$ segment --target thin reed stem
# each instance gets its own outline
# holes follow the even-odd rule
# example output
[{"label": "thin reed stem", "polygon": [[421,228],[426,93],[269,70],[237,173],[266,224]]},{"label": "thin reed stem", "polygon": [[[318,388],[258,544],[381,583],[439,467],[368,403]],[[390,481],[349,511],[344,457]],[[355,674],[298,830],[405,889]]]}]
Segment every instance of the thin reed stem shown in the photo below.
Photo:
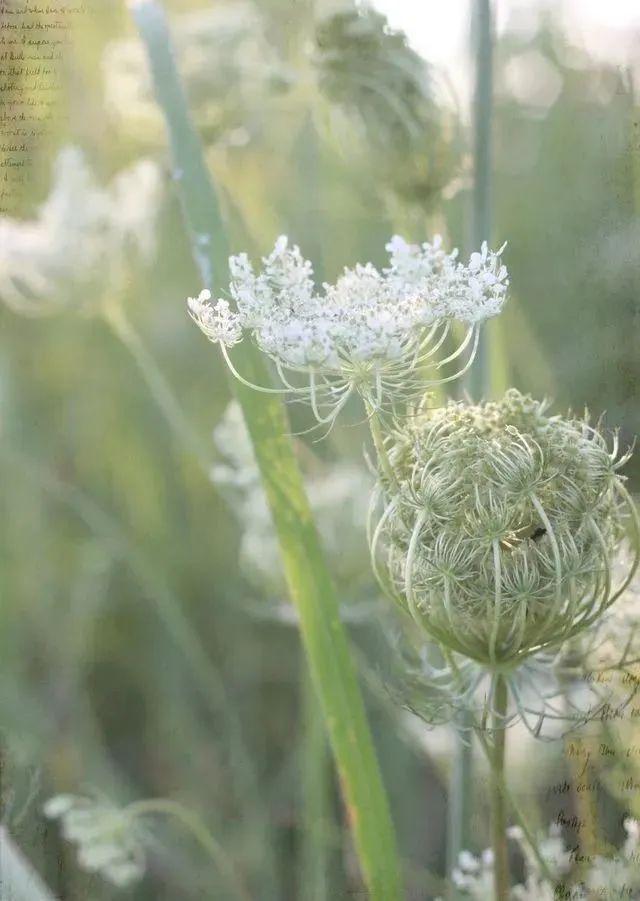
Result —
[{"label": "thin reed stem", "polygon": [[[470,225],[470,246],[475,249],[479,247],[482,241],[490,241],[492,226],[492,123],[493,101],[493,29],[491,0],[473,0],[471,37],[474,73],[474,91],[472,109],[473,141],[473,180]],[[485,328],[482,332],[471,378],[468,383],[470,390],[476,389],[478,393],[477,400],[484,396],[490,386],[489,349],[487,345]]]}]

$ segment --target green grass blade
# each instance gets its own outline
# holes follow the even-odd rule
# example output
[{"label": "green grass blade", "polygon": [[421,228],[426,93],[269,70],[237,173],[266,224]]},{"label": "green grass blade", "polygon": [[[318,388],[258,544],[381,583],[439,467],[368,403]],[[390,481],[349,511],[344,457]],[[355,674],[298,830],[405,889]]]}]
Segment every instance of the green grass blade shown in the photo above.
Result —
[{"label": "green grass blade", "polygon": [[45,884],[35,869],[12,839],[3,825],[0,829],[0,897],[9,901],[55,901],[56,899]]},{"label": "green grass blade", "polygon": [[[300,618],[300,630],[314,685],[321,703],[340,778],[362,870],[373,901],[392,901],[402,897],[399,863],[390,813],[346,635],[339,617],[338,601],[327,569],[290,439],[286,414],[280,401],[233,383],[250,433],[279,540],[289,589]],[[150,61],[157,98],[166,118],[173,159],[174,173],[195,258],[205,286],[215,291],[226,280],[228,251],[218,202],[204,159],[201,144],[191,122],[175,65],[163,9],[155,0],[129,2]],[[247,341],[236,349],[233,360],[248,380],[264,384],[268,376],[260,353]]]}]

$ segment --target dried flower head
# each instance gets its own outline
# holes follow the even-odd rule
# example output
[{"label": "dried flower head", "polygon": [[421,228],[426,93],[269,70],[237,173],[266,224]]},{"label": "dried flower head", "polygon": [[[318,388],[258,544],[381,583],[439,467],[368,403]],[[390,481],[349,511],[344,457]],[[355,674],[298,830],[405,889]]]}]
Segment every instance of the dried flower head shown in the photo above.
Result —
[{"label": "dried flower head", "polygon": [[384,509],[370,529],[371,550],[381,583],[430,635],[450,651],[458,652],[494,670],[508,671],[533,654],[556,648],[597,622],[626,587],[636,567],[636,557],[619,585],[613,582],[612,567],[630,517],[637,531],[639,521],[618,470],[628,457],[617,458],[617,439],[610,450],[604,435],[585,420],[567,419],[546,414],[546,405],[511,389],[501,401],[470,406],[453,402],[429,417],[409,420],[387,439],[388,456],[397,481],[392,486],[382,475],[377,492]]},{"label": "dried flower head", "polygon": [[60,820],[64,838],[76,844],[78,863],[82,869],[100,874],[115,886],[122,888],[133,884],[143,877],[146,867],[146,858],[140,825],[129,813],[127,808],[119,808],[109,803],[85,797],[65,794],[51,797],[44,806],[44,813],[48,818]]},{"label": "dried flower head", "polygon": [[150,160],[141,160],[118,174],[106,188],[99,185],[82,151],[75,147],[66,147],[60,153],[54,165],[53,184],[48,198],[40,208],[36,218],[28,221],[0,218],[0,298],[18,312],[28,315],[48,315],[74,305],[86,308],[109,281],[118,276],[132,254],[147,262],[155,253],[155,227],[162,195],[162,178],[158,166]]},{"label": "dried flower head", "polygon": [[377,182],[401,198],[406,203],[422,205],[447,184],[459,166],[462,144],[459,140],[459,123],[449,104],[442,102],[442,86],[438,82],[438,72],[411,48],[404,33],[391,29],[386,17],[370,6],[362,4],[330,10],[318,20],[315,28],[312,60],[320,93],[330,103],[331,114],[318,119],[344,147],[351,159],[360,151],[359,161],[373,170]]},{"label": "dried flower head", "polygon": [[[500,252],[490,252],[485,244],[465,265],[457,260],[457,251],[446,253],[438,236],[431,244],[411,245],[396,235],[387,246],[390,253],[390,266],[380,272],[370,263],[346,270],[333,286],[325,283],[323,293],[316,292],[311,263],[303,258],[297,246],[289,247],[287,237],[281,237],[257,274],[245,253],[230,258],[231,283],[229,292],[236,306],[230,335],[235,342],[238,327],[253,337],[257,344],[274,362],[287,392],[309,400],[319,423],[331,423],[353,393],[359,392],[369,410],[392,410],[433,386],[463,375],[474,359],[480,322],[499,313],[505,300],[508,285],[507,270],[501,263]],[[189,300],[189,312],[209,339],[221,345],[230,366],[223,330],[217,327],[217,311],[200,297],[199,301]],[[454,352],[438,362],[437,354],[447,338],[454,319],[467,325],[466,335]],[[442,367],[459,359],[468,350],[468,359],[455,374],[442,375]],[[303,376],[304,384],[293,384]],[[431,369],[430,379],[424,372]]]}]

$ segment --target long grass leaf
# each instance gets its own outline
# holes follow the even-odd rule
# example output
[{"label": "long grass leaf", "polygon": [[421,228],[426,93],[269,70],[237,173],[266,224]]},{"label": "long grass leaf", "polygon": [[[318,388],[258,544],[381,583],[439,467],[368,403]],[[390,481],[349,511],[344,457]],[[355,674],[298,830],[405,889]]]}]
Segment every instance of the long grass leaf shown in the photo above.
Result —
[{"label": "long grass leaf", "polygon": [[[234,387],[244,414],[277,531],[290,593],[299,613],[301,635],[314,684],[322,706],[349,813],[349,818],[363,873],[372,900],[389,901],[402,897],[399,866],[391,817],[345,631],[339,617],[338,601],[324,558],[288,432],[287,418],[282,404],[272,396],[258,394],[236,383]],[[166,118],[176,180],[195,259],[205,286],[215,291],[226,277],[228,252],[220,209],[198,137],[192,125],[174,59],[163,9],[155,0],[130,0],[130,5],[150,61],[156,96]],[[251,382],[264,383],[267,375],[260,353],[247,342],[237,347],[234,362]]]}]

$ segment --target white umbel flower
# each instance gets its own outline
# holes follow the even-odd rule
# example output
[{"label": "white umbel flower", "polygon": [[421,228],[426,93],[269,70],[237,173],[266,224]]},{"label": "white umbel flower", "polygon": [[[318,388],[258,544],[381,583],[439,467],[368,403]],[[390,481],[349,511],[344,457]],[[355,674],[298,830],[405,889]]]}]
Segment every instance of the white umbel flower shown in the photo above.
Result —
[{"label": "white umbel flower", "polygon": [[[310,401],[318,422],[331,423],[354,391],[361,395],[369,411],[395,410],[397,403],[408,402],[431,387],[461,376],[471,366],[477,346],[479,323],[500,312],[506,298],[509,278],[499,252],[490,252],[485,243],[466,265],[458,261],[457,250],[447,254],[438,235],[431,244],[412,245],[395,235],[388,244],[389,266],[381,271],[369,263],[345,270],[334,284],[325,284],[321,293],[315,288],[311,263],[282,235],[257,273],[245,253],[230,258],[230,295],[235,303],[240,326],[274,362],[286,391]],[[454,352],[439,361],[437,355],[452,331],[453,321],[466,325],[466,333]],[[195,319],[210,339],[220,343],[231,366],[217,329],[210,333],[207,314],[201,311]],[[459,371],[446,375],[442,367],[454,362]],[[461,366],[457,361],[467,353],[467,359]]]}]

